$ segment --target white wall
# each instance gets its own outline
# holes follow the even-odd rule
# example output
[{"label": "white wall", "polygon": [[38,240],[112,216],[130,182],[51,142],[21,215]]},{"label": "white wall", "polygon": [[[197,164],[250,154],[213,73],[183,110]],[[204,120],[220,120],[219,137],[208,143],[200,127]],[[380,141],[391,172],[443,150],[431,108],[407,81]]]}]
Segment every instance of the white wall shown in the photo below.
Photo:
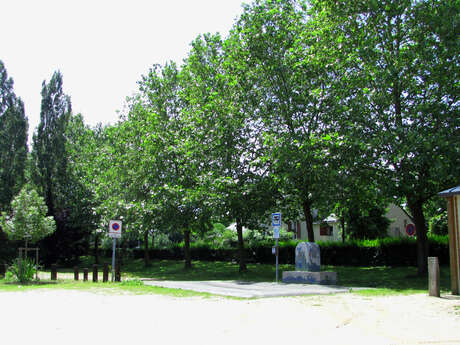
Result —
[{"label": "white wall", "polygon": [[390,226],[389,224],[388,235],[391,237],[408,237],[408,236],[405,230],[407,225],[413,223],[409,216],[399,207],[393,204],[389,204],[389,209],[386,214],[386,216],[391,222]]}]

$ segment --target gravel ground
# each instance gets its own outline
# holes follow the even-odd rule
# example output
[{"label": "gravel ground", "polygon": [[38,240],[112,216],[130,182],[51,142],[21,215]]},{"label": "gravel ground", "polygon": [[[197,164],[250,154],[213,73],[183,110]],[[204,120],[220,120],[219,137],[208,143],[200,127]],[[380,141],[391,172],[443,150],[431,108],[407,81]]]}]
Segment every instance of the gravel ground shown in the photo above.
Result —
[{"label": "gravel ground", "polygon": [[86,292],[70,290],[48,290],[44,289],[24,292],[0,292],[0,343],[9,345],[24,344],[132,344],[140,343],[173,344],[284,344],[292,342],[309,344],[460,344],[460,299],[456,297],[433,298],[425,295],[366,297],[350,294],[260,299],[252,300],[235,300],[218,297],[206,298],[180,298],[157,295],[138,295],[101,292]]}]

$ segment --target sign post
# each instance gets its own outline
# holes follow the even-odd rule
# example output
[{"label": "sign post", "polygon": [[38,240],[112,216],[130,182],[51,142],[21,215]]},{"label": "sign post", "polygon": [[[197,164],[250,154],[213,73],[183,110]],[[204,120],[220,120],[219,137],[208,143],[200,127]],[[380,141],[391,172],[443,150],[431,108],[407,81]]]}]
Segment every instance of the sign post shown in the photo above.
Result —
[{"label": "sign post", "polygon": [[281,223],[281,214],[282,213],[278,212],[276,213],[272,213],[272,225],[274,233],[275,245],[276,268],[276,282],[278,282],[279,272],[278,274],[279,268],[279,247],[278,243],[280,231]]},{"label": "sign post", "polygon": [[108,234],[113,240],[112,264],[112,282],[114,282],[115,278],[115,266],[116,240],[117,238],[121,238],[122,222],[121,220],[111,220],[109,223],[109,230]]}]

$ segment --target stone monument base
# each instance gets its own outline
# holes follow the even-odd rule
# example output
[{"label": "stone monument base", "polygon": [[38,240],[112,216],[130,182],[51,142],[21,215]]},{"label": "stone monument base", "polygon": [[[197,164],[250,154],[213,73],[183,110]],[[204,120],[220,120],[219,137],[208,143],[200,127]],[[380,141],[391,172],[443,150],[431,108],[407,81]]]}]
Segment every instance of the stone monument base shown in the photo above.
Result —
[{"label": "stone monument base", "polygon": [[286,271],[282,273],[282,281],[285,283],[295,283],[312,284],[331,285],[335,285],[337,281],[337,272],[320,272],[298,271]]}]

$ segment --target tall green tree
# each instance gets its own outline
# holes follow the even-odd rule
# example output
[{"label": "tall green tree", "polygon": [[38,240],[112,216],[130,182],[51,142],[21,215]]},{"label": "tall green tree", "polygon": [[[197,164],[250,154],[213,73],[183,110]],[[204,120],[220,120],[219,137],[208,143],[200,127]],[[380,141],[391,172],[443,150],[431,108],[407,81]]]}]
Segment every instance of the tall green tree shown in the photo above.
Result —
[{"label": "tall green tree", "polygon": [[144,214],[143,231],[149,231],[149,222],[151,222],[151,228],[171,233],[181,232],[184,239],[185,268],[191,268],[191,258],[190,245],[193,233],[203,231],[210,227],[209,195],[205,193],[209,180],[203,172],[201,152],[194,150],[193,128],[183,115],[183,103],[180,71],[175,64],[171,63],[164,66],[155,66],[141,79],[139,95],[133,99],[128,116],[120,125],[119,139],[123,146],[117,152],[123,152],[121,166],[126,168],[122,174],[116,174],[122,184],[127,185],[126,204]]},{"label": "tall green tree", "polygon": [[211,176],[210,188],[207,193],[213,201],[214,216],[221,222],[235,221],[238,236],[239,260],[239,271],[246,271],[243,231],[243,227],[257,228],[262,224],[267,223],[267,219],[261,219],[273,204],[274,196],[271,181],[260,160],[262,153],[258,138],[261,133],[257,125],[252,120],[244,106],[244,92],[237,80],[229,55],[233,45],[227,40],[222,40],[219,34],[211,35],[207,34],[197,38],[192,44],[191,50],[182,70],[183,96],[185,101],[184,116],[193,128],[193,151],[197,152],[203,175]]},{"label": "tall green tree", "polygon": [[458,183],[460,128],[459,105],[459,23],[460,2],[435,0],[417,1],[370,1],[338,1],[319,0],[313,2],[313,17],[321,23],[327,42],[335,42],[323,48],[335,57],[335,61],[342,72],[342,77],[335,89],[343,107],[337,123],[347,136],[361,145],[361,152],[356,157],[362,168],[372,170],[382,190],[406,203],[417,228],[417,251],[418,273],[425,273],[427,269],[428,243],[424,207],[427,201],[439,191]]},{"label": "tall green tree", "polygon": [[99,151],[103,145],[101,138],[102,127],[98,126],[92,128],[85,124],[81,114],[71,115],[66,126],[66,153],[67,157],[65,203],[68,212],[68,216],[66,222],[79,232],[82,237],[75,244],[85,247],[84,242],[88,240],[89,234],[93,235],[94,245],[95,262],[99,263],[98,247],[101,235],[101,215],[97,212],[101,202],[98,193],[97,183],[98,179],[98,172],[103,168]]},{"label": "tall green tree", "polygon": [[302,210],[307,226],[308,241],[314,241],[313,222],[313,208],[318,208],[327,201],[333,172],[330,166],[330,147],[336,145],[338,138],[333,127],[328,126],[328,116],[332,113],[329,92],[330,77],[322,64],[314,56],[314,43],[306,7],[304,1],[293,1],[258,0],[245,7],[244,12],[233,29],[237,44],[234,50],[234,58],[240,65],[239,80],[251,86],[246,93],[248,98],[252,98],[252,112],[257,118],[263,129],[263,144],[266,148],[265,161],[280,188],[285,200],[293,211]]},{"label": "tall green tree", "polygon": [[41,104],[40,121],[37,131],[33,136],[33,146],[32,155],[33,161],[32,180],[39,189],[40,193],[44,196],[50,214],[56,217],[59,206],[59,201],[65,182],[67,167],[66,140],[65,133],[67,124],[71,114],[71,106],[70,97],[63,92],[63,81],[61,72],[55,72],[49,82],[43,81],[41,94],[42,98]]},{"label": "tall green tree", "polygon": [[40,194],[44,197],[48,210],[48,215],[53,216],[56,222],[57,230],[53,235],[44,240],[43,245],[47,263],[59,261],[69,263],[76,261],[80,255],[87,251],[87,244],[88,228],[82,225],[87,216],[83,202],[82,194],[83,190],[78,180],[71,170],[69,163],[69,138],[67,129],[71,115],[71,108],[70,97],[64,93],[62,76],[61,72],[55,72],[48,83],[44,81],[42,85],[42,97],[40,117],[40,121],[37,131],[33,137],[32,162],[32,181]]},{"label": "tall green tree", "polygon": [[25,166],[27,159],[27,138],[28,122],[24,110],[24,106],[22,100],[15,95],[13,88],[13,79],[8,77],[6,69],[2,61],[0,61],[0,210],[4,211],[8,209],[13,196],[17,194],[25,181],[24,174]]}]

